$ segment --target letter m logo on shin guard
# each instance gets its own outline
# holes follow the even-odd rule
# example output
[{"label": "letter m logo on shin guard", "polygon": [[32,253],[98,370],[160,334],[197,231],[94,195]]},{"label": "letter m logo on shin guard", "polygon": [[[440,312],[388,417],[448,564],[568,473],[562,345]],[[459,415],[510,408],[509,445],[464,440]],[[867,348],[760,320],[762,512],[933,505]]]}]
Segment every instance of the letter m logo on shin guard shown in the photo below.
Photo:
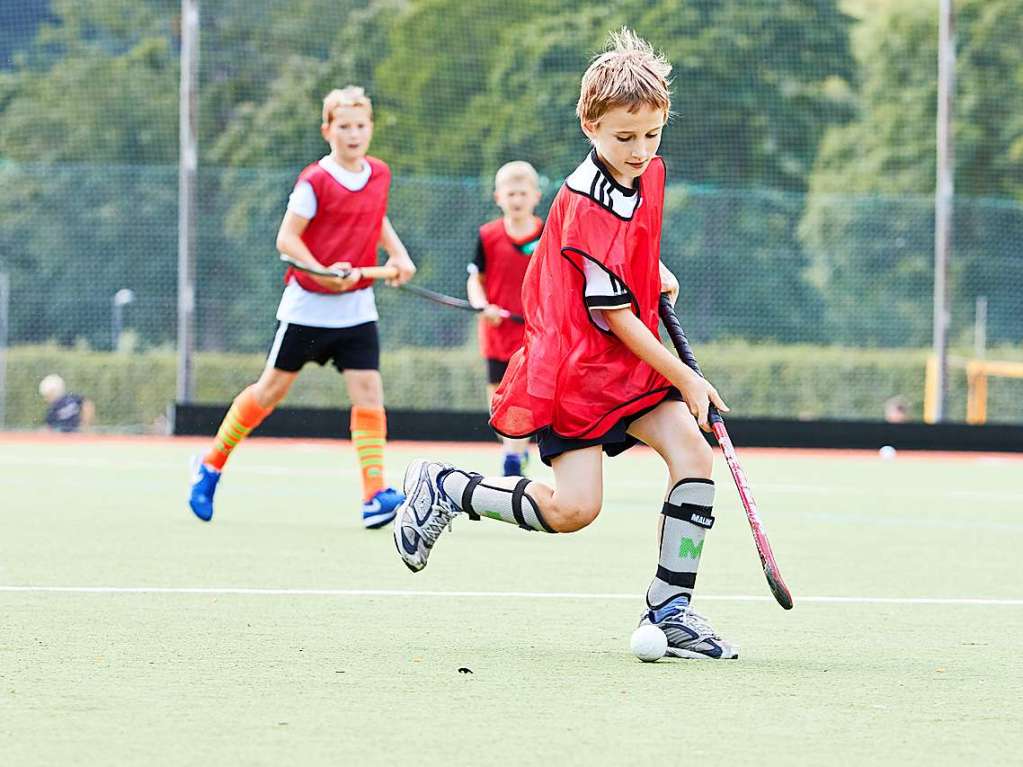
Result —
[{"label": "letter m logo on shin guard", "polygon": [[695,559],[699,559],[701,555],[704,542],[702,539],[697,545],[691,538],[685,537],[681,539],[678,555],[680,559],[684,559],[688,558]]}]

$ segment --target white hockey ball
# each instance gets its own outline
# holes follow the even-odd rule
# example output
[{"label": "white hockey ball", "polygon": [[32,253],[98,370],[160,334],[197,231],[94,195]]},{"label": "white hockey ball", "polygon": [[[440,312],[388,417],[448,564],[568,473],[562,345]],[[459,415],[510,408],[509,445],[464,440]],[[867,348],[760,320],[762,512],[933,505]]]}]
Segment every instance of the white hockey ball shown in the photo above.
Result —
[{"label": "white hockey ball", "polygon": [[885,460],[890,460],[896,458],[896,450],[893,446],[889,445],[885,445],[880,448],[879,453],[880,457]]},{"label": "white hockey ball", "polygon": [[667,649],[667,639],[662,629],[655,625],[646,624],[637,628],[631,635],[630,644],[631,650],[636,657],[645,662],[654,662],[665,656]]}]

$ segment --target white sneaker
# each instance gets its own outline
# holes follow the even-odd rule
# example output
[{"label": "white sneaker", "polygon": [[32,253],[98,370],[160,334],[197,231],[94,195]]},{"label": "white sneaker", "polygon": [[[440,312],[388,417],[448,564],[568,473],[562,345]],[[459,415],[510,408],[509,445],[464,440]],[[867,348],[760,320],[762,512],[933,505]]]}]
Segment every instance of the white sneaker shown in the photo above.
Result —
[{"label": "white sneaker", "polygon": [[688,597],[680,596],[659,609],[645,612],[641,618],[640,625],[652,623],[660,627],[664,632],[668,640],[667,656],[690,659],[736,659],[739,654],[739,647],[721,638],[712,627],[707,619],[689,607]]},{"label": "white sneaker", "polygon": [[404,482],[405,501],[398,507],[393,529],[395,545],[406,566],[415,573],[425,568],[431,550],[440,534],[461,511],[454,507],[441,488],[437,480],[439,474],[454,467],[449,464],[418,459],[410,463],[405,473]]}]

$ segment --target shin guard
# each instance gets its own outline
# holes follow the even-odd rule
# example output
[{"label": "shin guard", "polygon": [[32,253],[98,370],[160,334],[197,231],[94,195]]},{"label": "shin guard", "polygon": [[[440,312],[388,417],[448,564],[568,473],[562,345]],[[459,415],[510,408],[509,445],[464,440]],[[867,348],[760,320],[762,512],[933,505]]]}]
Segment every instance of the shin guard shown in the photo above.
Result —
[{"label": "shin guard", "polygon": [[526,530],[554,533],[545,521],[535,501],[527,492],[530,480],[520,477],[493,477],[485,478],[479,474],[467,472],[460,469],[450,469],[439,477],[439,483],[445,494],[454,505],[474,520],[482,516],[517,525]]},{"label": "shin guard", "polygon": [[715,489],[713,481],[705,479],[683,479],[672,488],[662,509],[662,524],[658,565],[656,574],[648,589],[646,599],[649,609],[656,610],[680,595],[691,600],[706,533],[713,525],[712,509]]}]

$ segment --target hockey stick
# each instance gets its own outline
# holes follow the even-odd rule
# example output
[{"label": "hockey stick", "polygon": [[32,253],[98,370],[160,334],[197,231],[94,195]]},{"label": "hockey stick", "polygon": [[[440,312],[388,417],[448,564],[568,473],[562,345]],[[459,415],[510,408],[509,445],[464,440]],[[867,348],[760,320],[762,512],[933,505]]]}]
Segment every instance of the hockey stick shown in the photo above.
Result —
[{"label": "hockey stick", "polygon": [[[447,295],[409,283],[400,286],[400,288],[421,297],[442,305],[467,311],[476,312],[483,311],[472,306],[468,301]],[[325,267],[311,267],[281,253],[280,259],[292,267],[301,271],[323,277],[338,277],[344,275]],[[364,278],[377,279],[388,279],[397,276],[397,270],[393,267],[374,267],[359,267]],[[502,318],[519,323],[524,323],[524,317],[502,310]]]},{"label": "hockey stick", "polygon": [[[475,307],[466,300],[446,295],[411,283],[407,283],[399,287],[404,290],[426,299],[448,307],[478,313],[482,310]],[[525,321],[523,317],[505,310],[501,309],[502,318],[521,324]]]},{"label": "hockey stick", "polygon": [[[710,403],[708,417],[714,435],[723,453],[741,498],[768,584],[777,602],[786,610],[793,608],[792,596],[784,582],[759,515],[758,508],[721,416],[714,405]],[[659,309],[660,317],[681,360],[702,378],[702,373],[668,295],[661,295]]]},{"label": "hockey stick", "polygon": [[[298,261],[284,254],[280,254],[280,260],[297,270],[318,276],[333,278],[348,276],[347,274],[334,271],[326,267],[313,267]],[[369,267],[357,267],[362,274],[362,278],[373,279],[390,279],[398,275],[398,268],[383,266],[371,266]]]}]

